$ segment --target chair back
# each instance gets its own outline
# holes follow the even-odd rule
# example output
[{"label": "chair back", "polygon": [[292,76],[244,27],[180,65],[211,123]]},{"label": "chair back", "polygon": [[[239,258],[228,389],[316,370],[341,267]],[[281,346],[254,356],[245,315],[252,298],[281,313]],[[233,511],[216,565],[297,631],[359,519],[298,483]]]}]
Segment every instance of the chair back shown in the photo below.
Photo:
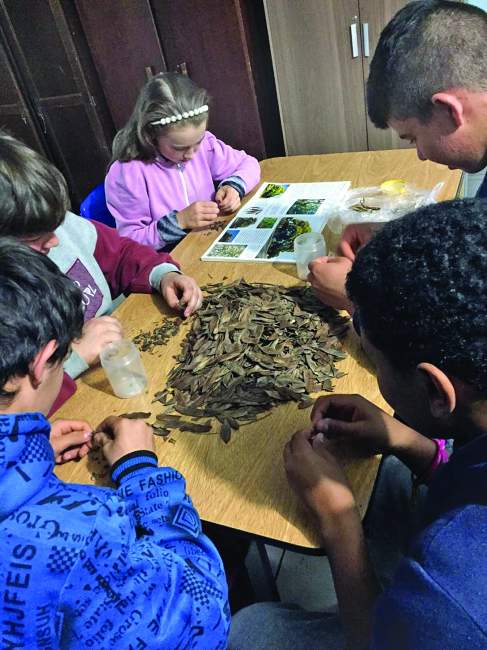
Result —
[{"label": "chair back", "polygon": [[94,220],[111,227],[115,227],[115,221],[108,209],[106,203],[104,184],[102,183],[95,187],[83,201],[80,206],[80,215],[89,220]]}]

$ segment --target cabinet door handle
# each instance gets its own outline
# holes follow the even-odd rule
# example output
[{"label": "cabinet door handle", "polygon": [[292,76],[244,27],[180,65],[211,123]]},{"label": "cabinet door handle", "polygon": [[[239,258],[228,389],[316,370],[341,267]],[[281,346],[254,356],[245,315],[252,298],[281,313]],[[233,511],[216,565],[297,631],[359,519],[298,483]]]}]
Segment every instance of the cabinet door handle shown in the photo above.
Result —
[{"label": "cabinet door handle", "polygon": [[350,26],[351,38],[352,58],[357,58],[359,54],[358,53],[358,45],[357,28],[357,24],[353,22]]},{"label": "cabinet door handle", "polygon": [[370,55],[369,38],[369,27],[368,23],[364,23],[362,24],[363,46],[363,53],[364,57],[369,57]]}]

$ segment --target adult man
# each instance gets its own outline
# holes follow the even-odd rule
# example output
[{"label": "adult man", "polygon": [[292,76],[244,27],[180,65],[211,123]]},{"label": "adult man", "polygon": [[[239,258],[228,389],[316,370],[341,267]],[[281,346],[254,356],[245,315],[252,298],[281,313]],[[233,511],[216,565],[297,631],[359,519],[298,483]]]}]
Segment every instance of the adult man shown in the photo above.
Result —
[{"label": "adult man", "polygon": [[[487,14],[479,8],[464,3],[439,0],[410,2],[398,12],[382,32],[371,64],[367,88],[368,111],[371,120],[379,128],[393,128],[401,137],[415,144],[420,160],[430,160],[472,173],[482,170],[487,163]],[[345,279],[357,250],[370,239],[372,233],[369,224],[350,226],[344,232],[339,252],[344,257],[332,258],[321,258],[311,263],[309,280],[322,301],[338,308],[349,308],[344,289]],[[478,197],[487,197],[487,177],[478,191]]]},{"label": "adult man", "polygon": [[226,581],[222,563],[212,543],[201,531],[201,522],[186,491],[184,478],[172,467],[158,467],[151,428],[141,421],[110,417],[102,423],[94,435],[94,444],[100,446],[117,489],[63,483],[53,473],[54,455],[49,442],[50,426],[46,416],[63,380],[62,363],[73,339],[79,337],[83,325],[82,292],[46,257],[11,238],[0,238],[0,584],[2,592],[0,635],[1,648],[173,648],[225,649],[229,617]]},{"label": "adult man", "polygon": [[[358,396],[340,395],[320,398],[313,408],[311,429],[296,433],[284,450],[284,462],[290,483],[316,519],[331,566],[343,628],[336,618],[274,604],[259,604],[237,614],[230,642],[231,650],[343,648],[346,640],[350,648],[414,650],[424,648],[431,650],[487,647],[487,559],[483,550],[487,542],[487,352],[486,322],[487,304],[487,203],[479,200],[436,203],[386,225],[357,256],[347,280],[349,296],[356,309],[356,319],[364,349],[375,364],[381,393],[396,412],[418,431],[409,428]],[[343,471],[321,436],[349,443],[368,453],[393,453],[421,480],[430,480],[422,523],[390,586],[380,595],[381,589],[369,560],[355,500]],[[449,461],[441,466],[441,448],[435,437],[455,439],[455,449]],[[435,247],[424,247],[424,240],[435,240]]]}]

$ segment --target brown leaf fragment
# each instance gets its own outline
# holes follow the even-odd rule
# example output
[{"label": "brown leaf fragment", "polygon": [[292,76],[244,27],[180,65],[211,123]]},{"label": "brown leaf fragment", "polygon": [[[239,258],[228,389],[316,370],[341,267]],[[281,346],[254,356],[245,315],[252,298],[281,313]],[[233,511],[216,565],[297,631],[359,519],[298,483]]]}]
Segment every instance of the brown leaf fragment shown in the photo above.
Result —
[{"label": "brown leaf fragment", "polygon": [[172,431],[168,428],[162,427],[156,425],[152,425],[154,426],[152,427],[154,435],[165,437],[169,436],[171,432]]},{"label": "brown leaf fragment", "polygon": [[151,412],[132,412],[128,413],[124,413],[118,416],[120,417],[128,419],[146,419],[150,418],[151,414]]},{"label": "brown leaf fragment", "polygon": [[226,444],[231,440],[231,436],[232,430],[230,425],[228,421],[226,419],[223,424],[221,426],[219,434],[222,441]]},{"label": "brown leaf fragment", "polygon": [[175,404],[174,409],[181,414],[193,417],[205,417],[204,411],[196,408],[192,406],[186,406],[179,404]]},{"label": "brown leaf fragment", "polygon": [[237,419],[227,414],[223,415],[217,414],[216,417],[219,421],[219,422],[223,424],[227,421],[229,423],[232,429],[237,430],[241,427]]},{"label": "brown leaf fragment", "polygon": [[172,425],[175,427],[177,427],[181,419],[181,417],[179,416],[163,414],[159,414],[156,416],[156,420],[163,423],[165,426]]},{"label": "brown leaf fragment", "polygon": [[346,353],[343,352],[343,351],[332,348],[325,348],[322,350],[328,354],[328,355],[341,359],[346,358]]},{"label": "brown leaf fragment", "polygon": [[193,422],[185,422],[180,423],[179,428],[182,431],[187,431],[195,433],[206,433],[211,431],[211,423],[202,424],[198,424]]},{"label": "brown leaf fragment", "polygon": [[314,404],[314,400],[312,399],[307,399],[300,401],[298,404],[298,409],[303,409],[308,408]]}]

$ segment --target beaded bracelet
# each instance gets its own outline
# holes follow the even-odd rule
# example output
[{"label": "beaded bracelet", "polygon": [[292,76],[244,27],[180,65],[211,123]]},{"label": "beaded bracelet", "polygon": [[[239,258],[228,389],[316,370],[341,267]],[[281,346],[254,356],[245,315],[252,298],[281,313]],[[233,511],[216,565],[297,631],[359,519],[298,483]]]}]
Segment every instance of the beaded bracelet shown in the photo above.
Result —
[{"label": "beaded bracelet", "polygon": [[420,475],[414,478],[414,485],[428,484],[432,478],[435,471],[440,465],[446,463],[449,458],[449,454],[446,448],[446,440],[442,439],[433,439],[433,441],[436,445],[437,449],[434,457],[427,469]]}]

